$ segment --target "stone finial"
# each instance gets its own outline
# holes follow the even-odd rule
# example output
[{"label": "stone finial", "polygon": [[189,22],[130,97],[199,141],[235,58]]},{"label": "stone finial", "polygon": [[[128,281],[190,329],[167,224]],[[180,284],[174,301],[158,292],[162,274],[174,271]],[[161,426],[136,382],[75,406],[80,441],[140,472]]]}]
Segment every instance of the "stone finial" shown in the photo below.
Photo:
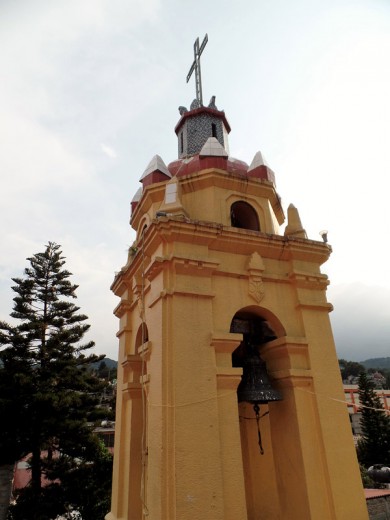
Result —
[{"label": "stone finial", "polygon": [[194,110],[200,107],[201,106],[198,100],[199,99],[194,99],[190,106],[190,110]]},{"label": "stone finial", "polygon": [[264,158],[264,157],[260,151],[258,151],[255,155],[249,167],[248,171],[254,170],[256,168],[260,166],[269,166]]},{"label": "stone finial", "polygon": [[226,151],[220,143],[215,137],[209,137],[206,142],[203,146],[199,153],[200,157],[208,157],[212,156],[217,157],[228,157],[228,155]]},{"label": "stone finial", "polygon": [[287,221],[288,223],[285,229],[284,236],[290,236],[307,239],[307,235],[305,230],[302,225],[298,211],[296,207],[292,204],[290,204],[287,211]]},{"label": "stone finial", "polygon": [[136,192],[131,201],[132,202],[139,202],[141,199],[143,191],[143,189],[141,186]]},{"label": "stone finial", "polygon": [[143,187],[140,187],[136,192],[131,201],[131,213],[133,214],[134,211],[142,197],[143,189]]},{"label": "stone finial", "polygon": [[167,167],[162,159],[159,155],[155,155],[149,163],[140,180],[141,181],[147,177],[151,174],[155,172],[159,172],[168,177],[171,178],[171,175]]},{"label": "stone finial", "polygon": [[265,179],[271,182],[275,185],[275,175],[267,163],[264,157],[259,150],[255,155],[248,169],[247,173],[248,177],[252,177],[256,178]]},{"label": "stone finial", "polygon": [[209,103],[208,108],[211,108],[215,110],[218,110],[216,105],[215,102],[216,96],[214,96],[216,95],[212,96]]}]

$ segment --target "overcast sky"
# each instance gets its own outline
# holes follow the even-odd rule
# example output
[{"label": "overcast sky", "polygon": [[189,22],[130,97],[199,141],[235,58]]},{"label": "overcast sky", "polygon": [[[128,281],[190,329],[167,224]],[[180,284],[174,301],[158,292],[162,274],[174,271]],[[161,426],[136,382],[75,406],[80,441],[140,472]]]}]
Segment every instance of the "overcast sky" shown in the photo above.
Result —
[{"label": "overcast sky", "polygon": [[88,317],[97,352],[117,359],[117,321],[111,312],[118,302],[109,289],[115,273],[124,264],[134,235],[129,225],[130,202],[139,185],[139,179],[154,154],[159,154],[167,165],[178,156],[174,128],[179,118],[178,105],[189,106],[195,95],[194,79],[186,84],[186,76],[193,59],[193,42],[208,33],[209,41],[201,58],[204,102],[215,94],[218,109],[224,109],[231,127],[230,154],[249,163],[259,149],[275,173],[277,185],[285,210],[291,202],[297,207],[310,239],[320,240],[319,231],[326,228],[334,253],[322,269],[331,280],[327,298],[335,306],[331,318],[339,357],[358,361],[373,357],[390,356],[389,196],[390,104],[390,2],[386,0],[282,0],[210,1],[198,0],[0,0],[0,170],[1,174],[0,319],[7,319],[12,309],[11,277],[21,275],[29,255],[42,251],[49,240],[61,244],[73,281],[78,284],[78,304]]}]

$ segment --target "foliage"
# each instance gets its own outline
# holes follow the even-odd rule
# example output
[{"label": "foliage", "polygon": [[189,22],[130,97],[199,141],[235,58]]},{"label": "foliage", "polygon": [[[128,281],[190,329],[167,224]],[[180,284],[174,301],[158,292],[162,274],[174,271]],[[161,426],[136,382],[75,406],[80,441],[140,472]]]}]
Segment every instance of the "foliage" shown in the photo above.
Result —
[{"label": "foliage", "polygon": [[79,460],[79,463],[76,468],[72,465],[72,461],[62,460],[58,466],[53,468],[52,478],[57,478],[61,479],[62,497],[65,506],[69,509],[70,506],[81,513],[82,520],[88,520],[103,519],[110,509],[112,464],[112,456],[102,442],[96,440],[95,444],[91,446],[84,458]]},{"label": "foliage", "polygon": [[115,367],[108,366],[105,360],[104,360],[102,361],[101,361],[97,369],[97,373],[98,377],[102,379],[106,379],[107,381],[111,381],[117,378],[117,368]]},{"label": "foliage", "polygon": [[373,358],[362,361],[362,365],[367,369],[372,369],[379,372],[383,374],[386,379],[385,387],[390,389],[390,357],[386,357],[382,358]]},{"label": "foliage", "polygon": [[57,517],[55,520],[82,520],[82,518],[79,512],[75,510],[73,510],[65,513],[64,515],[58,516]]},{"label": "foliage", "polygon": [[101,442],[95,437],[84,451],[83,456],[78,458],[76,464],[72,457],[61,453],[59,457],[53,458],[49,463],[46,459],[45,473],[51,483],[41,489],[39,494],[33,492],[32,488],[28,488],[20,494],[15,505],[10,508],[9,520],[24,520],[28,518],[34,520],[51,520],[59,514],[65,518],[82,518],[82,520],[90,520],[103,519],[110,509],[112,462],[112,456]]},{"label": "foliage", "polygon": [[340,359],[339,361],[339,365],[341,373],[342,380],[345,380],[350,376],[358,377],[360,373],[365,371],[365,369],[363,365],[357,362],[349,361],[348,361],[344,359]]},{"label": "foliage", "polygon": [[358,443],[358,454],[359,462],[367,468],[372,465],[377,464],[384,464],[388,465],[390,462],[390,417],[384,410],[380,399],[376,394],[374,390],[374,385],[363,372],[359,377],[359,399],[362,406],[361,413],[361,423],[362,435]]},{"label": "foliage", "polygon": [[89,364],[100,360],[104,356],[86,355],[87,351],[93,347],[94,342],[79,344],[90,325],[85,323],[87,316],[79,313],[79,308],[69,300],[76,297],[77,285],[72,284],[68,278],[72,275],[64,268],[65,260],[58,244],[50,242],[44,252],[35,254],[28,260],[30,265],[25,269],[23,278],[12,278],[15,284],[12,288],[15,293],[12,316],[18,325],[0,322],[0,415],[4,418],[0,434],[0,462],[15,461],[27,454],[31,454],[32,483],[20,494],[11,518],[36,518],[42,520],[55,517],[63,512],[58,496],[58,487],[64,494],[63,484],[53,483],[43,490],[41,482],[42,473],[50,479],[56,453],[61,453],[60,459],[67,457],[68,465],[78,469],[80,460],[85,460],[85,453],[95,445],[94,437],[87,422],[95,412],[104,383],[86,368]]},{"label": "foliage", "polygon": [[362,482],[364,488],[375,488],[375,483],[367,473],[367,469],[363,466],[360,463],[359,466]]}]

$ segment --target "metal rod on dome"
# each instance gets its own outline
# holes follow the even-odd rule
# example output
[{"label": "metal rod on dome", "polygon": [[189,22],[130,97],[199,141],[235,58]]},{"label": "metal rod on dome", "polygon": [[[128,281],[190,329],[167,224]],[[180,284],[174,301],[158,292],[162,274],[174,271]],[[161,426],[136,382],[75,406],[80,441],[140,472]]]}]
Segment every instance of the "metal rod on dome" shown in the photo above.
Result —
[{"label": "metal rod on dome", "polygon": [[208,41],[208,35],[206,34],[202,43],[199,47],[199,38],[197,38],[194,44],[194,60],[187,76],[187,84],[193,73],[195,69],[196,93],[196,98],[199,102],[199,106],[203,106],[202,91],[201,76],[200,57]]}]

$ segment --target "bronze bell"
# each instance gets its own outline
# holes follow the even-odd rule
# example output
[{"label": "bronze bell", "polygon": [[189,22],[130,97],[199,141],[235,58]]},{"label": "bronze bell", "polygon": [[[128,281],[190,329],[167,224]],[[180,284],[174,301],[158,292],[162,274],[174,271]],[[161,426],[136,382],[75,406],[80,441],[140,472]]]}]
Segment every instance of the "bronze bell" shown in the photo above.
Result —
[{"label": "bronze bell", "polygon": [[271,401],[277,401],[282,400],[280,393],[272,387],[269,381],[265,363],[261,358],[257,350],[252,345],[248,345],[248,350],[243,362],[243,375],[237,389],[238,402],[247,402],[253,405],[257,426],[258,440],[261,456],[264,452],[260,427],[260,418],[269,413],[267,412],[260,416],[260,404],[265,404]]},{"label": "bronze bell", "polygon": [[268,376],[265,362],[261,358],[257,351],[253,347],[250,352],[244,359],[243,364],[243,375],[237,389],[238,402],[247,402],[256,405],[265,404],[269,402],[282,400],[280,393],[271,386]]},{"label": "bronze bell", "polygon": [[[250,319],[244,315],[234,317],[231,327],[231,332],[243,333],[243,340],[232,354],[232,363],[234,367],[243,367],[243,374],[237,389],[238,402],[247,402],[253,405],[257,425],[258,441],[261,455],[265,454],[264,453],[260,428],[260,419],[269,413],[268,409],[261,416],[260,411],[260,405],[270,402],[283,400],[281,394],[271,386],[268,376],[265,362],[260,358],[259,349],[264,344],[275,339],[276,336],[268,323],[264,320],[259,320],[254,318]],[[251,419],[251,417],[239,417],[243,419]]]}]

